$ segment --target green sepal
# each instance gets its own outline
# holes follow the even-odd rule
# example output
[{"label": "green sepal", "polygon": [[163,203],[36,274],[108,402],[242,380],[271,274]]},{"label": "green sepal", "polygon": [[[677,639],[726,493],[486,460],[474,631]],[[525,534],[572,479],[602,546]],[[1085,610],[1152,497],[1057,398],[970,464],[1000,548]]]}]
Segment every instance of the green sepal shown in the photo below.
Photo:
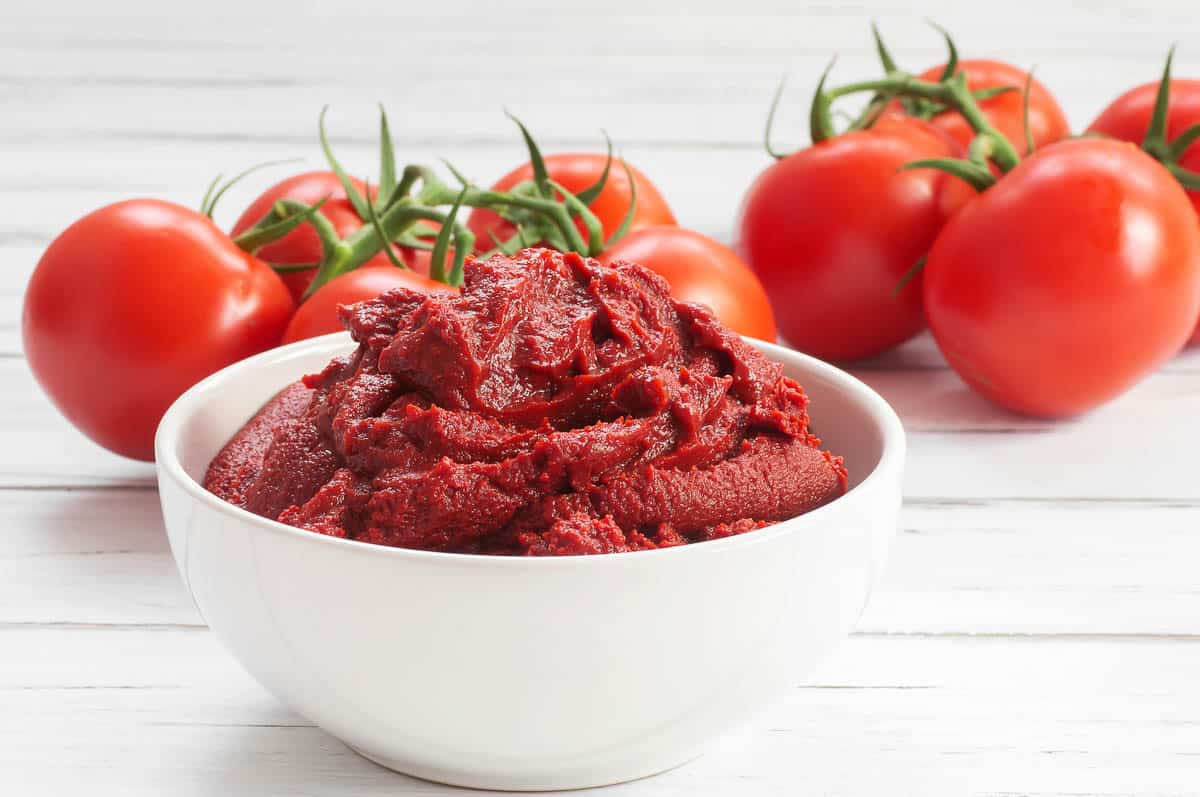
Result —
[{"label": "green sepal", "polygon": [[562,196],[562,203],[570,217],[578,216],[582,218],[588,230],[587,251],[578,253],[585,255],[594,256],[600,253],[605,245],[602,226],[599,220],[585,204],[563,186],[555,181],[550,180],[549,185]]},{"label": "green sepal", "polygon": [[209,185],[202,200],[199,210],[201,214],[211,218],[219,201],[227,191],[246,177],[264,168],[282,164],[300,162],[300,158],[291,158],[262,162],[254,165],[239,173],[219,187],[224,174],[218,174]]},{"label": "green sepal", "polygon": [[983,101],[998,96],[1020,90],[1015,86],[1005,85],[1001,86],[990,87],[971,92],[973,98],[977,101]]},{"label": "green sepal", "polygon": [[[466,254],[461,251],[461,246],[455,247],[455,261],[448,279],[445,267],[446,254],[450,238],[455,228],[457,213],[468,190],[465,186],[458,195],[441,228],[435,241],[430,260],[430,279],[453,285],[461,284],[461,263]],[[452,281],[456,267],[459,271],[458,282]]]},{"label": "green sepal", "polygon": [[771,101],[767,117],[763,140],[764,148],[768,155],[778,161],[790,154],[777,151],[772,147],[771,136],[776,115],[787,81],[786,74],[781,79]]},{"label": "green sepal", "polygon": [[548,182],[548,175],[543,156],[532,136],[524,124],[512,113],[505,109],[505,114],[518,126],[527,148],[534,177],[534,182],[544,198],[553,198],[553,193]]},{"label": "green sepal", "polygon": [[[396,254],[376,210],[375,203],[370,200],[370,185],[369,181],[364,181],[368,198],[366,203],[369,217],[369,222],[373,227],[385,253],[390,263],[395,267],[407,270],[408,266]],[[382,187],[378,190],[382,195]]]},{"label": "green sepal", "polygon": [[301,272],[312,269],[317,269],[322,265],[318,262],[312,263],[286,264],[269,263],[267,265],[277,273],[282,274]]},{"label": "green sepal", "polygon": [[810,136],[812,143],[816,144],[833,137],[837,134],[833,121],[831,111],[831,103],[824,91],[826,81],[836,61],[835,56],[825,68],[819,80],[810,109]]},{"label": "green sepal", "polygon": [[461,187],[465,188],[471,185],[471,181],[446,158],[441,158],[442,163],[443,163],[459,183]]},{"label": "green sepal", "polygon": [[630,184],[630,205],[621,223],[605,244],[604,248],[608,248],[627,235],[631,227],[636,213],[637,201],[637,183],[626,161],[622,157],[621,162]]},{"label": "green sepal", "polygon": [[282,214],[278,205],[274,207],[257,223],[233,239],[235,245],[252,254],[263,246],[280,239],[314,217],[330,197],[326,196],[310,206],[306,206],[303,210],[286,209]]},{"label": "green sepal", "polygon": [[366,200],[354,186],[352,182],[333,152],[326,133],[325,124],[325,117],[329,106],[324,106],[321,111],[319,118],[319,134],[322,150],[331,169],[335,174],[347,195],[349,201],[362,220],[367,220],[369,213]]},{"label": "green sepal", "polygon": [[590,206],[600,194],[604,188],[609,178],[613,157],[613,146],[612,141],[607,132],[602,130],[606,143],[606,160],[604,168],[598,180],[575,196],[584,204]]},{"label": "green sepal", "polygon": [[1143,150],[1160,160],[1166,159],[1169,151],[1166,137],[1167,119],[1169,110],[1171,73],[1175,48],[1173,44],[1169,51],[1158,87],[1152,114],[1142,145]]},{"label": "green sepal", "polygon": [[380,155],[379,182],[376,201],[385,207],[388,205],[397,184],[396,161],[393,142],[389,127],[387,115],[384,106],[380,102]]},{"label": "green sepal", "polygon": [[870,24],[876,50],[880,63],[884,70],[885,74],[890,74],[899,71],[897,64],[884,42],[877,24],[873,19]]},{"label": "green sepal", "polygon": [[939,82],[944,82],[955,74],[959,63],[959,55],[955,44],[952,37],[947,30],[940,25],[932,21],[928,21],[928,24],[941,34],[945,41],[947,47],[948,53],[947,61],[939,78]]},{"label": "green sepal", "polygon": [[218,173],[209,184],[202,198],[199,208],[199,212],[203,215],[211,219],[212,217],[212,211],[210,207],[210,200],[219,183],[223,177],[223,174]]},{"label": "green sepal", "polygon": [[239,173],[222,185],[211,197],[202,212],[211,218],[216,206],[227,191],[248,176],[262,169],[282,164],[298,162],[302,159],[294,158],[262,162],[252,166]]}]

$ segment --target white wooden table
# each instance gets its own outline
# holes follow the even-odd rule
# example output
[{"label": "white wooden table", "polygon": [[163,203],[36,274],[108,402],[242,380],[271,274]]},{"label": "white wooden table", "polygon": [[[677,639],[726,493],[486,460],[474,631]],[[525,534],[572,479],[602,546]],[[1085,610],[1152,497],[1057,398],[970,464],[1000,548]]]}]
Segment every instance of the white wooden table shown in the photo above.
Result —
[{"label": "white wooden table", "polygon": [[[315,114],[325,102],[339,150],[357,173],[373,174],[374,101],[388,102],[403,158],[427,161],[444,154],[481,182],[494,178],[523,154],[500,105],[520,113],[549,150],[596,145],[600,126],[663,187],[683,223],[725,238],[744,186],[767,162],[757,143],[767,101],[782,72],[795,77],[779,130],[799,145],[808,93],[820,65],[840,50],[839,76],[861,76],[871,68],[866,22],[877,11],[898,55],[916,68],[938,58],[937,39],[916,19],[874,9],[788,3],[626,8],[564,11],[554,3],[508,2],[503,16],[454,4],[404,12],[400,3],[336,13],[333,4],[291,2],[270,18],[242,17],[250,3],[205,3],[219,18],[163,17],[168,5],[73,2],[0,10],[0,542],[0,795],[441,794],[446,789],[381,770],[277,703],[225,654],[188,601],[168,554],[149,466],[118,459],[92,446],[55,414],[32,381],[20,352],[20,291],[42,248],[75,216],[120,197],[151,194],[194,204],[213,173],[294,154],[316,165]],[[612,795],[1200,795],[1200,353],[1186,354],[1112,406],[1074,423],[1033,423],[994,409],[965,390],[925,338],[857,371],[896,405],[912,437],[905,513],[885,582],[841,655],[699,761],[666,775],[610,789]],[[1108,1],[1069,13],[1046,3],[1014,2],[1003,20],[941,2],[922,9],[957,33],[964,53],[995,54],[1038,69],[1081,126],[1119,89],[1154,77],[1169,41],[1180,40],[1179,72],[1200,72],[1200,22],[1189,4],[1152,1],[1128,12]],[[233,192],[217,218],[227,223],[266,178]]]}]

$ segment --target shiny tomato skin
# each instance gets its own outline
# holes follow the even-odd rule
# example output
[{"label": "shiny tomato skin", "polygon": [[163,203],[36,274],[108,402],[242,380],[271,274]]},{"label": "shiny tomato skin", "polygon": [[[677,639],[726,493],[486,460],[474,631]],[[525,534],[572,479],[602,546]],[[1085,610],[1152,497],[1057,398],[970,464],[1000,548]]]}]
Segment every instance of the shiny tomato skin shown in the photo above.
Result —
[{"label": "shiny tomato skin", "polygon": [[433,281],[411,270],[400,269],[389,264],[385,266],[376,265],[364,266],[335,278],[318,289],[297,309],[283,335],[284,344],[344,330],[345,328],[338,318],[337,307],[374,298],[391,288],[404,287],[422,293],[455,290],[444,283]]},{"label": "shiny tomato skin", "polygon": [[285,285],[268,266],[241,250],[207,218],[191,209],[160,200],[138,199],[106,206],[76,221],[51,243],[36,267],[25,296],[22,323],[24,347],[31,370],[54,404],[83,433],[105,448],[133,459],[152,460],[154,430],[167,407],[188,387],[222,367],[277,345],[294,307]]},{"label": "shiny tomato skin", "polygon": [[1091,138],[1062,141],[1037,152],[961,210],[942,230],[925,266],[924,298],[931,331],[948,361],[969,385],[1001,406],[1032,416],[1054,418],[1081,414],[1119,395],[1182,347],[1195,326],[1200,309],[1200,228],[1183,190],[1164,168],[1131,144],[1106,139]]},{"label": "shiny tomato skin", "polygon": [[946,174],[927,169],[901,171],[901,166],[914,160],[955,155],[950,144],[918,120],[893,120],[888,127],[844,134],[784,158],[763,171],[747,193],[736,230],[736,250],[759,277],[771,301],[780,334],[789,345],[826,360],[854,360],[878,354],[912,337],[924,327],[919,276],[896,292],[901,279],[927,252],[945,219],[939,196]]},{"label": "shiny tomato skin", "polygon": [[[556,153],[544,157],[548,176],[572,193],[578,194],[594,184],[603,172],[608,155],[600,153]],[[619,160],[614,159],[604,188],[589,206],[600,222],[607,240],[620,226],[628,212],[632,197],[630,182]],[[637,187],[636,206],[630,231],[653,225],[674,225],[678,222],[660,191],[643,172],[628,164]],[[501,240],[506,240],[516,232],[514,227],[494,212],[484,209],[473,209],[466,224],[476,237],[476,250],[483,252],[495,247],[489,231]],[[533,179],[532,166],[526,162],[499,179],[492,188],[497,191],[507,191],[520,183]],[[582,221],[577,220],[577,225],[586,242],[588,233]]]},{"label": "shiny tomato skin", "polygon": [[[1089,127],[1089,131],[1141,145],[1150,123],[1159,83],[1151,82],[1134,88],[1119,97],[1103,111]],[[1173,78],[1170,85],[1166,136],[1169,143],[1187,129],[1200,122],[1200,80]],[[1200,173],[1200,141],[1189,146],[1179,161],[1180,166]],[[1187,191],[1195,210],[1200,214],[1200,191]]]},{"label": "shiny tomato skin", "polygon": [[[974,91],[1005,86],[1015,86],[1017,90],[980,101],[981,109],[990,122],[1005,136],[1022,155],[1027,154],[1024,126],[1023,95],[1028,72],[1003,62],[985,59],[965,59],[960,61],[957,71],[966,73],[969,88]],[[1029,109],[1029,124],[1036,149],[1069,136],[1070,126],[1063,111],[1055,98],[1043,84],[1035,79],[1031,82]],[[958,112],[950,111],[935,116],[931,122],[947,132],[964,147],[968,146],[976,133]],[[927,69],[919,78],[935,81],[940,78],[945,64]]]},{"label": "shiny tomato skin", "polygon": [[679,300],[707,305],[720,321],[737,333],[774,343],[777,336],[771,305],[758,278],[732,249],[700,233],[675,226],[645,227],[624,237],[597,258],[608,265],[621,260],[637,263],[655,272],[669,283],[672,295]]},{"label": "shiny tomato skin", "polygon": [[931,143],[931,138],[938,142],[947,154],[960,158],[966,155],[966,145],[961,144],[956,138],[940,126],[930,121],[912,117],[902,112],[889,110],[880,115],[870,129],[876,133],[892,135],[910,141],[919,146],[925,146]]},{"label": "shiny tomato skin", "polygon": [[[266,190],[245,209],[231,230],[231,236],[237,236],[263,218],[280,199],[292,199],[312,205],[328,197],[319,212],[329,220],[340,238],[346,238],[364,227],[364,222],[354,208],[336,175],[330,171],[312,171],[289,177]],[[287,265],[320,262],[322,255],[320,239],[310,225],[303,224],[288,235],[261,248],[255,255],[269,263]],[[284,272],[281,276],[296,302],[300,302],[316,274],[315,268],[300,271]],[[397,253],[406,264],[413,258],[414,252],[402,247],[395,247]],[[383,251],[367,262],[373,265],[391,264]],[[365,193],[365,184],[351,177],[350,182],[361,194]]]}]

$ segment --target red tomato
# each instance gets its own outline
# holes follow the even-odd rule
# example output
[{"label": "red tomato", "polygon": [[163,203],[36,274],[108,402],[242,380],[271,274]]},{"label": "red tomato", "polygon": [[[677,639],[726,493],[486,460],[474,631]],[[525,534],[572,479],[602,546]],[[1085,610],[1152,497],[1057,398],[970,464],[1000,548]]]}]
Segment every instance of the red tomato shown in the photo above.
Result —
[{"label": "red tomato", "polygon": [[739,334],[772,342],[776,340],[777,333],[769,300],[759,280],[733,250],[702,234],[674,226],[645,227],[624,237],[601,255],[598,260],[607,264],[619,261],[629,261],[643,265],[663,277],[670,284],[672,295],[679,300],[707,305],[724,324]]},{"label": "red tomato", "polygon": [[137,459],[152,460],[154,430],[167,407],[188,387],[226,365],[277,345],[294,307],[285,285],[268,266],[241,250],[206,217],[188,208],[150,199],[119,202],[82,217],[53,241],[40,260],[26,292],[22,323],[25,352],[35,377],[61,412],[88,437],[111,451]]},{"label": "red tomato", "polygon": [[298,308],[283,334],[283,342],[288,343],[344,330],[337,314],[337,307],[371,299],[392,288],[402,287],[423,293],[455,290],[444,283],[433,281],[413,271],[397,268],[391,265],[381,266],[375,265],[361,267],[338,277],[323,285]]},{"label": "red tomato", "polygon": [[1200,226],[1182,188],[1161,165],[1129,143],[1094,138],[1064,141],[1037,152],[964,207],[942,230],[924,268],[924,296],[930,328],[948,361],[970,386],[1004,407],[1035,416],[1058,417],[1082,413],[1117,396],[1181,348],[1195,327],[1200,309]]},{"label": "red tomato", "polygon": [[[299,174],[286,179],[268,189],[250,204],[237,221],[231,231],[231,236],[237,236],[263,218],[278,200],[291,199],[312,205],[327,197],[319,212],[329,220],[340,237],[344,238],[358,231],[364,224],[348,198],[337,176],[332,171],[316,171]],[[320,240],[310,225],[303,224],[288,235],[261,248],[256,254],[260,259],[273,264],[289,265],[320,262],[322,255]],[[300,302],[316,274],[316,268],[286,273],[281,275],[295,301]],[[406,264],[413,260],[414,251],[397,246],[395,251]],[[380,252],[367,263],[374,265],[391,264],[385,252]],[[360,193],[365,193],[365,185],[352,177],[351,182]],[[372,185],[372,197],[375,189]]]},{"label": "red tomato", "polygon": [[[985,116],[1013,145],[1020,154],[1027,154],[1024,126],[1023,95],[1028,72],[1002,62],[983,59],[967,59],[959,62],[957,72],[965,72],[969,88],[974,91],[1013,85],[1017,90],[981,101],[980,106]],[[1030,84],[1029,125],[1035,147],[1041,147],[1070,135],[1069,124],[1061,108],[1051,93],[1035,78]],[[949,111],[933,117],[933,123],[947,132],[965,148],[977,134],[957,111]],[[935,81],[940,78],[945,64],[928,69],[920,75],[921,79]]]},{"label": "red tomato", "polygon": [[[544,157],[548,176],[572,193],[582,192],[599,180],[607,162],[607,155],[598,153],[560,153]],[[615,233],[628,213],[631,201],[631,184],[620,161],[614,159],[604,188],[589,206],[600,222],[606,239]],[[636,207],[630,231],[653,225],[675,225],[677,220],[656,186],[639,170],[629,165],[637,187]],[[501,240],[506,240],[516,232],[514,227],[494,212],[484,209],[473,209],[466,224],[476,237],[477,251],[488,251],[495,246],[489,231]],[[492,188],[497,191],[507,191],[520,183],[533,179],[532,166],[527,163],[503,176]],[[577,226],[586,239],[586,229],[582,221],[577,220]]]},{"label": "red tomato", "polygon": [[797,349],[828,360],[852,360],[877,354],[910,338],[924,326],[919,276],[896,293],[901,278],[927,253],[944,221],[939,195],[947,175],[933,170],[899,170],[908,161],[959,154],[922,121],[896,115],[883,118],[873,129],[847,133],[798,152],[771,165],[752,185],[744,202],[736,234],[738,252],[760,278],[772,303],[781,336]]},{"label": "red tomato", "polygon": [[[1134,88],[1119,97],[1103,111],[1087,130],[1140,145],[1145,137],[1160,83],[1154,82]],[[1171,141],[1188,128],[1200,122],[1200,79],[1172,79],[1169,91],[1169,108],[1167,120],[1167,141]],[[1200,172],[1200,141],[1189,146],[1179,161],[1180,165],[1190,170]],[[1188,195],[1195,209],[1200,213],[1200,191],[1189,191]]]}]

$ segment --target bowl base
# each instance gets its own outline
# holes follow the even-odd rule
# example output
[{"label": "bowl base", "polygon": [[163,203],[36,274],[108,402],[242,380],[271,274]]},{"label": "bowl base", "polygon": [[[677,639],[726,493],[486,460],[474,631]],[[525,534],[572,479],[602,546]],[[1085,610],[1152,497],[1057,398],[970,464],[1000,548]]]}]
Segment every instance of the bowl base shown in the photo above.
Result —
[{"label": "bowl base", "polygon": [[644,768],[621,771],[599,772],[593,771],[537,776],[495,776],[465,771],[426,767],[410,760],[398,759],[375,754],[351,745],[346,745],[354,752],[372,762],[390,770],[426,781],[470,789],[515,792],[542,792],[585,789],[613,785],[654,776],[675,769],[699,758],[702,753],[694,752],[681,759],[665,765],[657,764]]}]

